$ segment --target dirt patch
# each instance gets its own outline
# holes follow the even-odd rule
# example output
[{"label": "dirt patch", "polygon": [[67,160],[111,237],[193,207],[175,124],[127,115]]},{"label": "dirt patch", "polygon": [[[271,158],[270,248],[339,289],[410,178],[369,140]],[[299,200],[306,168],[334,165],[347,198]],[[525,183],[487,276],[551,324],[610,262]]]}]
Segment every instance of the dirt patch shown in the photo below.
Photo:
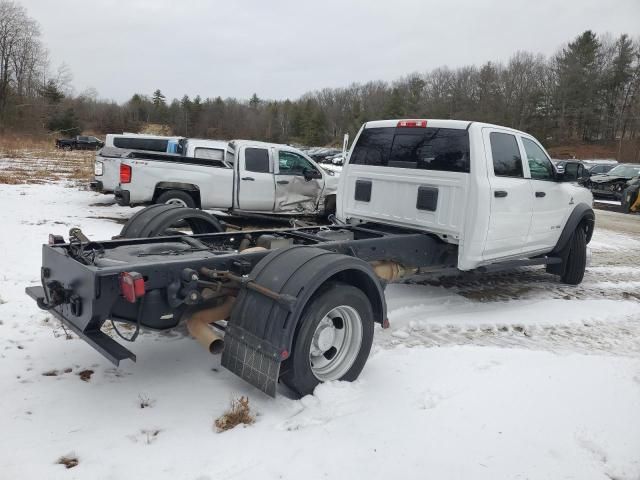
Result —
[{"label": "dirt patch", "polygon": [[220,433],[234,428],[239,425],[252,425],[255,421],[255,415],[253,415],[250,409],[248,397],[241,396],[241,397],[232,400],[230,409],[221,416],[215,420],[215,425],[218,433]]}]

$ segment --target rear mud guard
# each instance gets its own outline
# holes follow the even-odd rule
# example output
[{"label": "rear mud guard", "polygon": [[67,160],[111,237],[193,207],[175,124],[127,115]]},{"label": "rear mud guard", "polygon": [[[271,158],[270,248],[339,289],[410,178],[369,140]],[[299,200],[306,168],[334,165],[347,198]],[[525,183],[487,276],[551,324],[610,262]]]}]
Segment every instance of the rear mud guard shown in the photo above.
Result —
[{"label": "rear mud guard", "polygon": [[231,315],[225,337],[225,347],[221,361],[223,366],[269,395],[274,396],[279,375],[281,362],[287,359],[291,351],[300,317],[313,294],[329,279],[338,279],[361,289],[370,300],[373,307],[374,321],[382,324],[386,316],[386,306],[382,286],[370,265],[360,259],[312,247],[300,246],[275,251],[260,261],[248,277],[258,284],[275,292],[296,298],[295,303],[291,309],[257,292],[246,289],[241,290]]}]

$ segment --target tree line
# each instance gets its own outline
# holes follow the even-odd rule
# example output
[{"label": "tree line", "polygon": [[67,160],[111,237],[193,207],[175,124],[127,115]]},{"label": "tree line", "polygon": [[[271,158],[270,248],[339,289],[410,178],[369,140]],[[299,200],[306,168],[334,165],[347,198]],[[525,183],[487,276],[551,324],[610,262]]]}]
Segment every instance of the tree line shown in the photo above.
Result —
[{"label": "tree line", "polygon": [[248,138],[277,142],[313,145],[340,144],[344,133],[355,134],[364,121],[385,118],[452,118],[490,122],[531,132],[548,146],[576,142],[630,142],[636,145],[632,154],[640,156],[640,41],[625,34],[615,37],[586,31],[571,40],[550,57],[523,51],[516,52],[506,63],[490,61],[480,66],[472,65],[455,68],[443,67],[421,73],[413,73],[392,82],[376,81],[311,92],[292,100],[267,100],[255,94],[249,99],[191,96],[168,100],[159,89],[150,94],[138,93],[122,104],[99,99],[95,89],[72,95],[70,72],[64,66],[52,75],[37,23],[16,2],[1,0],[0,5],[0,130],[37,133],[46,131],[69,135],[83,131],[99,133],[138,131],[149,124],[159,124],[175,135],[211,138]]}]

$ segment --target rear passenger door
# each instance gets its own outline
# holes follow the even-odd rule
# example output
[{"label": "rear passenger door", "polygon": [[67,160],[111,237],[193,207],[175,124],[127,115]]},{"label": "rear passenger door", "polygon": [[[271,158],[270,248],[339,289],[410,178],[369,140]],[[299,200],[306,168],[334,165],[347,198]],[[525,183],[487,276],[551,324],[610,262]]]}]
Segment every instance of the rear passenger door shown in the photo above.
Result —
[{"label": "rear passenger door", "polygon": [[238,203],[239,208],[243,210],[256,211],[273,211],[274,206],[275,192],[272,155],[271,149],[262,147],[242,147],[240,154],[240,159],[238,180],[236,184]]},{"label": "rear passenger door", "polygon": [[525,178],[523,161],[520,149],[516,136],[510,132],[491,128],[484,128],[483,135],[490,189],[490,214],[489,225],[483,255],[486,260],[503,257],[516,256],[522,252],[527,241],[532,215],[533,202],[529,180]]},{"label": "rear passenger door", "polygon": [[276,176],[276,189],[275,212],[284,212],[316,213],[319,198],[322,191],[324,182],[322,173],[307,159],[298,153],[284,150],[277,150],[278,162]]},{"label": "rear passenger door", "polygon": [[526,157],[530,176],[531,193],[533,200],[533,207],[532,220],[527,243],[529,250],[552,249],[555,245],[560,236],[565,217],[568,213],[570,197],[567,187],[555,181],[555,173],[552,163],[540,145],[531,138],[520,136]]}]

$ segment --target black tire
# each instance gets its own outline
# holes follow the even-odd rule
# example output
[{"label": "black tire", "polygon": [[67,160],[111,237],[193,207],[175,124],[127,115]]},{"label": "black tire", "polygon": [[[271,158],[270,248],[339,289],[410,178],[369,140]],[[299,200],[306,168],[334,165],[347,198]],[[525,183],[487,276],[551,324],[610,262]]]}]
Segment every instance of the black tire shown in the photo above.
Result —
[{"label": "black tire", "polygon": [[63,145],[62,148],[62,150],[67,151],[72,151],[73,149],[74,148],[70,145]]},{"label": "black tire", "polygon": [[[192,196],[186,192],[179,190],[168,190],[159,195],[155,201],[156,204],[171,204],[171,200],[176,201],[175,205],[181,206],[185,206],[189,208],[196,208],[196,203]],[[185,205],[181,205],[177,202],[183,202]]]},{"label": "black tire", "polygon": [[335,215],[336,211],[336,197],[335,195],[331,195],[326,198],[325,202],[324,215],[325,219],[331,215]]},{"label": "black tire", "polygon": [[189,227],[194,234],[213,233],[223,232],[225,228],[215,216],[198,209],[193,209],[172,205],[158,204],[144,208],[132,216],[123,227],[118,238],[143,238],[172,235],[177,233],[172,227],[182,224]]},{"label": "black tire", "polygon": [[334,308],[340,306],[348,306],[354,309],[359,315],[362,326],[362,337],[360,347],[356,357],[346,373],[335,380],[354,381],[359,376],[368,358],[373,340],[373,312],[371,304],[367,296],[359,289],[351,285],[339,282],[330,282],[319,290],[310,301],[306,307],[300,319],[291,354],[283,366],[282,382],[301,396],[312,394],[316,386],[321,382],[314,374],[311,367],[309,356],[314,333],[321,320]]},{"label": "black tire", "polygon": [[586,235],[585,231],[582,227],[578,227],[575,231],[570,240],[566,250],[563,255],[564,260],[561,278],[561,282],[573,285],[577,285],[581,283],[583,279],[587,260],[587,248]]}]

